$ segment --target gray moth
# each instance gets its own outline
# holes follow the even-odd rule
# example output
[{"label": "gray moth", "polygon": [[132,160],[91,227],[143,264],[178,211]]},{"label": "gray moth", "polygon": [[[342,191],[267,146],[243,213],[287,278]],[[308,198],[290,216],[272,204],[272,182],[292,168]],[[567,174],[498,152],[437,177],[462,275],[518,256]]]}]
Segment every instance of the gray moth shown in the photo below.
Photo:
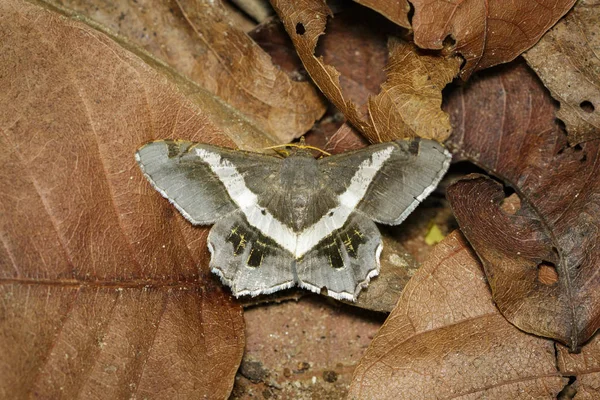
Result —
[{"label": "gray moth", "polygon": [[229,287],[235,296],[268,294],[280,290],[297,286],[319,293],[325,288],[332,298],[355,301],[361,289],[367,286],[370,279],[379,274],[382,239],[375,223],[399,225],[435,188],[447,170],[452,156],[438,142],[422,139],[413,139],[377,144],[359,150],[317,159],[303,147],[294,148],[286,158],[179,140],[162,140],[149,143],[137,150],[136,159],[144,175],[156,190],[166,198],[194,225],[213,225],[208,236],[208,247],[211,254],[210,269]]}]

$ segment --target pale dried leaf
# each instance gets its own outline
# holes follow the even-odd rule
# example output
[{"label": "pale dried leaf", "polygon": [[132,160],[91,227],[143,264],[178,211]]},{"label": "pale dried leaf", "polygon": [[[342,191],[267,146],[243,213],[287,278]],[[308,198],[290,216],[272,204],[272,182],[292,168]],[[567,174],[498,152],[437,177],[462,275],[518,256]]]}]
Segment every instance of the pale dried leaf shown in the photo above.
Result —
[{"label": "pale dried leaf", "polygon": [[567,376],[575,376],[577,380],[573,383],[573,387],[577,392],[573,400],[594,400],[600,398],[600,335],[596,335],[591,341],[582,348],[580,353],[572,353],[565,346],[557,345],[557,364],[560,371]]},{"label": "pale dried leaf", "polygon": [[389,141],[398,138],[398,132],[404,132],[408,136],[418,136],[439,141],[447,139],[450,134],[451,128],[448,115],[441,108],[442,99],[441,91],[456,75],[460,66],[459,58],[445,58],[438,56],[420,54],[414,45],[392,38],[389,42],[389,61],[386,69],[388,73],[387,79],[381,87],[381,91],[377,96],[369,98],[368,108],[373,127],[379,142]]},{"label": "pale dried leaf", "polygon": [[565,124],[569,135],[569,142],[572,146],[585,141],[600,138],[600,3],[596,0],[580,0],[569,14],[555,26],[532,48],[523,55],[527,61],[561,105],[556,114]]}]

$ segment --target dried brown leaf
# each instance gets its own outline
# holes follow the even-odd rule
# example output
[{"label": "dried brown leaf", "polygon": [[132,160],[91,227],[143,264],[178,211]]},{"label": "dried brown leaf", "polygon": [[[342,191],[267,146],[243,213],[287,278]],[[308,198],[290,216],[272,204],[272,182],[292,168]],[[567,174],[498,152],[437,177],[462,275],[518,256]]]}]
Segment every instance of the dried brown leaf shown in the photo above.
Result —
[{"label": "dried brown leaf", "polygon": [[410,0],[416,10],[412,21],[415,42],[420,48],[435,49],[442,49],[451,36],[452,51],[461,55],[466,61],[460,75],[466,80],[473,72],[512,60],[536,43],[544,33],[562,17],[574,4],[576,0],[541,0],[537,1],[521,0],[507,2],[502,0],[469,0],[459,1],[431,0]]},{"label": "dried brown leaf", "polygon": [[436,246],[429,258],[415,274],[404,290],[396,307],[377,334],[355,370],[348,399],[372,398],[383,399],[473,399],[477,398],[508,399],[554,398],[567,381],[556,369],[553,342],[523,333],[507,322],[495,308],[480,265],[462,235],[456,231]]},{"label": "dried brown leaf", "polygon": [[577,377],[575,381],[572,385],[577,392],[573,399],[576,400],[594,400],[600,398],[600,336],[596,335],[593,339],[582,348],[580,353],[575,354],[571,352],[564,346],[558,345],[557,358],[557,364],[559,369],[564,375]]},{"label": "dried brown leaf", "polygon": [[0,196],[0,381],[0,398],[103,398],[110,399],[227,397],[245,345],[242,312],[207,271],[209,255],[205,243],[207,229],[193,228],[145,181],[133,158],[139,145],[156,138],[177,137],[232,145],[224,130],[238,143],[260,143],[244,135],[259,136],[239,115],[196,86],[166,69],[144,54],[135,55],[104,34],[84,24],[27,2],[11,0],[0,2],[0,34],[3,52],[0,62],[0,182],[4,188]]},{"label": "dried brown leaf", "polygon": [[523,330],[556,339],[574,349],[582,345],[600,326],[600,253],[596,250],[600,244],[600,231],[597,226],[600,215],[600,141],[590,141],[579,147],[566,147],[566,137],[554,120],[555,104],[535,75],[522,64],[513,64],[482,76],[460,91],[449,96],[448,106],[456,129],[448,145],[458,157],[470,160],[502,180],[516,191],[520,198],[520,207],[515,213],[503,211],[502,205],[505,195],[501,184],[484,176],[476,175],[457,182],[448,188],[447,194],[460,227],[482,260],[497,305],[507,319]]},{"label": "dried brown leaf", "polygon": [[[305,0],[298,2],[287,0],[273,0],[272,4],[283,22],[308,72],[322,91],[345,115],[350,122],[368,137],[371,142],[387,141],[392,139],[417,136],[439,140],[444,140],[450,132],[450,125],[446,114],[440,111],[442,88],[458,73],[459,61],[455,58],[447,58],[422,54],[412,45],[397,39],[389,41],[389,62],[387,66],[387,81],[382,85],[380,94],[375,97],[369,97],[370,91],[361,96],[361,103],[368,103],[366,109],[358,107],[355,93],[344,91],[344,75],[340,75],[337,69],[325,63],[325,57],[314,56],[319,38],[324,32],[328,17],[332,16],[331,11],[324,2],[317,0]],[[350,56],[346,61],[351,68],[356,65]],[[353,48],[351,52],[361,52],[362,48]],[[343,47],[347,37],[338,42]],[[348,32],[354,32],[360,35],[360,29]]]},{"label": "dried brown leaf", "polygon": [[525,58],[551,92],[553,97],[560,101],[561,105],[556,114],[565,123],[569,142],[572,146],[585,141],[600,138],[600,3],[596,0],[580,0],[569,14],[555,26],[531,49],[524,54]]},{"label": "dried brown leaf", "polygon": [[145,1],[143,5],[133,2],[112,3],[103,1],[57,0],[62,4],[104,25],[126,37],[133,43],[151,52],[154,56],[167,62],[182,74],[187,76],[240,111],[261,130],[270,135],[274,141],[283,143],[304,134],[325,111],[325,104],[311,83],[295,81],[273,64],[268,54],[233,23],[220,1],[181,0],[170,2],[155,0]]},{"label": "dried brown leaf", "polygon": [[410,28],[410,23],[408,19],[408,15],[410,11],[410,6],[407,0],[398,0],[394,1],[384,0],[355,0],[357,3],[370,8],[376,11],[398,25],[406,28]]}]

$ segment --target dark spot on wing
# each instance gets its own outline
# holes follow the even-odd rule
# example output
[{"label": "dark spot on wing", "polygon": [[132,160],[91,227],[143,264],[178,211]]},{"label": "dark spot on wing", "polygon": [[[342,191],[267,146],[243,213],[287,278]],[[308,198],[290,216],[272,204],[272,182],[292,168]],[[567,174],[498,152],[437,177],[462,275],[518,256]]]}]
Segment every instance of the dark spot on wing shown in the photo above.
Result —
[{"label": "dark spot on wing", "polygon": [[254,268],[259,267],[262,263],[264,257],[264,253],[262,248],[256,247],[253,246],[250,251],[250,253],[247,261],[247,265]]},{"label": "dark spot on wing", "polygon": [[247,266],[255,268],[261,266],[262,263],[266,255],[277,253],[274,249],[282,249],[274,240],[269,238],[256,229],[250,226],[238,225],[234,225],[231,229],[227,241],[233,244],[234,256],[238,256],[244,253],[247,247],[249,250],[246,262]]},{"label": "dark spot on wing", "polygon": [[346,267],[343,260],[343,255],[342,246],[350,257],[357,259],[359,254],[359,250],[360,246],[366,243],[367,239],[357,224],[349,223],[324,238],[316,247],[319,256],[325,258],[329,263],[330,267],[338,269]]},{"label": "dark spot on wing", "polygon": [[321,241],[318,245],[318,249],[319,255],[325,257],[329,262],[330,267],[337,269],[345,268],[342,255],[341,250],[342,243],[335,233],[328,236]]},{"label": "dark spot on wing", "polygon": [[421,139],[417,138],[411,141],[408,148],[409,153],[414,155],[418,155],[419,153],[420,144],[420,140]]},{"label": "dark spot on wing", "polygon": [[359,246],[367,242],[364,234],[360,231],[358,225],[350,225],[350,226],[342,228],[341,236],[343,241],[343,244],[349,256],[353,258],[357,258]]},{"label": "dark spot on wing", "polygon": [[238,225],[234,225],[231,229],[230,233],[227,239],[227,241],[233,244],[234,251],[234,255],[237,256],[241,254],[244,250],[247,244],[248,232],[244,231],[242,227]]},{"label": "dark spot on wing", "polygon": [[252,243],[252,247],[247,261],[247,265],[251,267],[259,267],[262,263],[265,254],[269,253],[269,244],[259,238]]}]

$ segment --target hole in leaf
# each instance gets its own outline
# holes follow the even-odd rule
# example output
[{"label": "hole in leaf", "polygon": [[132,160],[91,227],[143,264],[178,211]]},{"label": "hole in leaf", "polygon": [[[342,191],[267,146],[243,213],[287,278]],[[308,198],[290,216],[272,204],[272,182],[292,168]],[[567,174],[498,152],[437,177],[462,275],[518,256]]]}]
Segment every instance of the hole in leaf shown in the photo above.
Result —
[{"label": "hole in leaf", "polygon": [[295,27],[296,34],[301,35],[303,35],[306,31],[306,30],[303,24],[299,22],[296,25],[296,29]]},{"label": "hole in leaf", "polygon": [[556,268],[554,264],[548,261],[542,261],[538,266],[538,281],[545,285],[552,286],[558,282],[558,274]]},{"label": "hole in leaf", "polygon": [[510,215],[514,215],[520,210],[521,206],[521,200],[519,196],[514,192],[507,196],[500,202],[500,208],[505,214]]},{"label": "hole in leaf", "polygon": [[577,379],[575,376],[570,376],[569,379],[568,383],[558,394],[556,398],[559,399],[573,399],[577,393],[577,389],[573,386]]},{"label": "hole in leaf", "polygon": [[449,48],[453,48],[456,44],[456,39],[455,41],[454,37],[450,34],[446,36],[443,42],[443,47],[447,49]]},{"label": "hole in leaf", "polygon": [[595,108],[592,102],[586,100],[580,103],[580,108],[584,111],[588,113],[591,113],[595,111]]}]

